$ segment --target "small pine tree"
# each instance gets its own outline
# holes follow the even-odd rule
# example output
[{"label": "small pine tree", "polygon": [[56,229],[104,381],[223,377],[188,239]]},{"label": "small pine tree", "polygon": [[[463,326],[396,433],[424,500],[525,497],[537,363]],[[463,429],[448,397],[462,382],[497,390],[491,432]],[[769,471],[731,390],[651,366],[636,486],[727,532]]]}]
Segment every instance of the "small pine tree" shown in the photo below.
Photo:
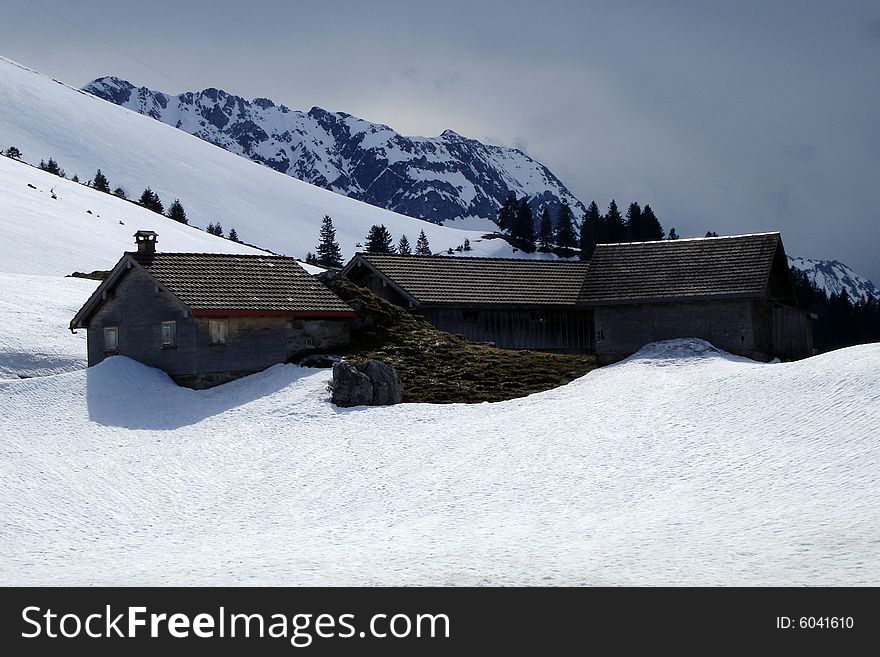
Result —
[{"label": "small pine tree", "polygon": [[17,159],[21,158],[22,154],[19,148],[15,146],[8,147],[4,153],[6,157]]},{"label": "small pine tree", "polygon": [[632,202],[627,209],[626,218],[626,232],[629,241],[636,242],[645,241],[643,226],[642,210],[640,204],[636,202]]},{"label": "small pine tree", "polygon": [[428,239],[425,234],[423,229],[421,230],[417,241],[415,252],[415,256],[429,256],[433,254],[431,250]]},{"label": "small pine tree", "polygon": [[467,237],[464,241],[463,248],[465,252],[472,251],[470,242],[468,238]]},{"label": "small pine tree", "polygon": [[48,162],[40,161],[39,168],[47,172],[61,177],[65,177],[65,173],[54,159],[49,158]]},{"label": "small pine tree", "polygon": [[511,192],[506,199],[498,211],[497,220],[497,224],[502,232],[511,232],[515,220],[517,203],[515,194]]},{"label": "small pine tree", "polygon": [[164,214],[164,207],[157,194],[148,187],[143,192],[138,202],[142,206],[157,213]]},{"label": "small pine tree", "polygon": [[511,232],[511,236],[518,240],[522,249],[527,252],[533,252],[536,247],[535,242],[534,221],[530,205],[527,198],[523,197],[517,205],[517,212]]},{"label": "small pine tree", "polygon": [[237,232],[234,227],[229,231],[228,238],[229,240],[235,242],[240,242]]},{"label": "small pine tree", "polygon": [[175,199],[168,210],[167,216],[172,219],[181,223],[186,224],[188,223],[186,213],[179,199]]},{"label": "small pine tree", "polygon": [[718,237],[718,236],[717,232],[711,231],[707,231],[707,234],[706,232],[705,237],[709,238],[710,237]]},{"label": "small pine tree", "polygon": [[331,219],[330,215],[325,215],[322,220],[322,225],[320,231],[320,241],[316,248],[317,255],[316,256],[317,263],[324,267],[331,268],[340,268],[343,264],[342,254],[340,246],[336,240],[336,232]]},{"label": "small pine tree", "polygon": [[594,200],[592,201],[583,217],[581,226],[580,235],[579,246],[581,250],[580,260],[588,260],[591,258],[597,243],[597,238],[600,231],[601,215],[598,207]]},{"label": "small pine tree", "polygon": [[97,190],[103,192],[110,193],[110,187],[109,182],[105,175],[98,169],[95,176],[93,180],[92,187]]},{"label": "small pine tree", "polygon": [[305,262],[309,264],[318,266],[320,264],[317,257],[310,251],[306,253]]},{"label": "small pine tree", "polygon": [[113,195],[114,195],[123,199],[127,199],[127,192],[123,187],[119,186],[113,190]]},{"label": "small pine tree", "polygon": [[644,239],[648,241],[656,241],[665,239],[665,231],[654,213],[650,205],[646,204],[642,212],[642,227]]},{"label": "small pine tree", "polygon": [[370,253],[394,253],[394,248],[391,234],[383,224],[381,225],[372,225],[366,238],[366,245],[365,250]]},{"label": "small pine tree", "polygon": [[566,248],[574,248],[577,243],[577,237],[573,223],[572,211],[567,201],[564,198],[561,202],[557,218],[556,239],[556,243],[559,247]]},{"label": "small pine tree", "polygon": [[398,254],[403,255],[412,255],[412,249],[407,237],[404,233],[400,239],[398,243],[397,250]]},{"label": "small pine tree", "polygon": [[71,180],[75,183],[79,183],[80,181],[80,180],[77,174],[74,174]]},{"label": "small pine tree", "polygon": [[670,230],[668,237],[669,240],[678,240],[679,236],[676,231],[674,227],[673,226]]},{"label": "small pine tree", "polygon": [[608,210],[603,219],[603,228],[601,238],[598,243],[616,243],[624,241],[626,230],[625,224],[617,206],[616,202],[613,198],[608,206]]},{"label": "small pine tree", "polygon": [[553,244],[553,227],[549,208],[545,205],[542,211],[539,227],[538,245],[543,249],[547,249]]}]

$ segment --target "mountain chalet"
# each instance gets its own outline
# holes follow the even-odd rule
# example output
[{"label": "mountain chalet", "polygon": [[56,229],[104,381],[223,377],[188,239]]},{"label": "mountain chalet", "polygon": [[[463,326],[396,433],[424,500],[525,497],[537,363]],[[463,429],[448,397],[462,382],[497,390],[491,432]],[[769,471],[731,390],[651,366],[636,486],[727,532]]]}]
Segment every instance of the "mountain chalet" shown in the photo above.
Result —
[{"label": "mountain chalet", "polygon": [[[666,339],[692,337],[705,339],[720,349],[758,360],[803,358],[813,353],[810,313],[798,308],[780,233],[763,234],[598,245],[590,262],[358,253],[341,272],[354,283],[423,317],[439,329],[505,348],[594,353],[603,365],[627,357],[648,343]],[[210,387],[293,359],[301,353],[330,352],[349,343],[353,310],[293,259],[279,256],[156,252],[157,234],[148,230],[136,232],[137,252],[126,252],[72,320],[70,329],[88,329],[88,365],[94,365],[111,355],[121,354],[166,371],[178,384],[196,388]]]}]

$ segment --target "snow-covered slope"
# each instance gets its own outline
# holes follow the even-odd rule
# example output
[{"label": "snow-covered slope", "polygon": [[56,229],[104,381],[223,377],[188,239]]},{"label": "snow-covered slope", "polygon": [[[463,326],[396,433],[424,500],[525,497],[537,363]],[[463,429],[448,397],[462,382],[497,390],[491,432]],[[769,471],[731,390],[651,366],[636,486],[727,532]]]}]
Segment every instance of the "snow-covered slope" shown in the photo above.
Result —
[{"label": "snow-covered slope", "polygon": [[806,273],[809,279],[828,294],[840,294],[844,289],[852,300],[862,299],[866,300],[870,297],[880,300],[880,290],[869,280],[859,275],[846,265],[836,260],[819,260],[796,257],[788,257],[789,265]]},{"label": "snow-covered slope", "polygon": [[401,136],[386,125],[372,123],[341,112],[332,113],[315,106],[308,112],[294,111],[263,97],[250,101],[214,88],[172,96],[113,77],[100,77],[83,88],[92,94],[175,127],[288,175],[363,201],[413,217],[439,222],[465,217],[494,218],[498,208],[511,192],[530,198],[534,209],[546,203],[555,217],[560,200],[565,199],[579,217],[586,209],[551,171],[519,150],[487,145],[448,130],[435,138]]},{"label": "snow-covered slope", "polygon": [[620,585],[625,584],[880,585],[880,516],[875,505],[880,491],[880,377],[880,344],[854,347],[787,364],[760,364],[727,356],[693,340],[650,348],[621,364],[597,370],[561,389],[492,405],[399,405],[394,407],[338,409],[327,402],[328,373],[286,365],[204,392],[178,388],[162,373],[117,356],[88,371],[0,384],[0,437],[4,483],[0,497],[0,578],[6,584],[269,584],[273,585],[442,584]]},{"label": "snow-covered slope", "polygon": [[126,250],[134,250],[133,232],[138,229],[153,230],[160,234],[159,245],[162,250],[234,253],[260,253],[256,249],[229,241],[183,225],[111,195],[105,194],[0,156],[0,327],[0,378],[46,375],[86,368],[85,332],[73,335],[66,329],[70,320],[97,285],[96,281],[64,277],[70,273],[110,269]]},{"label": "snow-covered slope", "polygon": [[350,258],[373,224],[384,224],[396,239],[405,233],[413,245],[420,230],[424,230],[435,252],[457,247],[470,238],[474,255],[511,255],[511,249],[503,240],[480,241],[481,233],[449,228],[397,214],[308,184],[237,156],[186,133],[53,80],[0,57],[0,150],[14,145],[22,151],[23,159],[32,164],[51,157],[57,161],[70,177],[76,174],[83,180],[92,178],[99,167],[113,186],[122,185],[136,198],[149,185],[167,205],[173,198],[181,198],[191,223],[202,228],[218,220],[227,230],[234,226],[242,240],[280,253],[301,258],[316,245],[322,216],[332,215],[344,256]]}]

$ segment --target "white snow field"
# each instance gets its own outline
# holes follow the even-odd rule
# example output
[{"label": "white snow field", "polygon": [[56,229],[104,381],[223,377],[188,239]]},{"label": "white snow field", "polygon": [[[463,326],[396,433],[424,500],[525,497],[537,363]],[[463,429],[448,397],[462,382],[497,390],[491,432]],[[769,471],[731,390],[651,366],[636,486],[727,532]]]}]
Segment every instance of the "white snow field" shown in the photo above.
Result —
[{"label": "white snow field", "polygon": [[86,368],[85,331],[73,336],[67,328],[70,320],[97,286],[97,281],[64,277],[74,271],[87,272],[110,269],[126,250],[134,250],[133,233],[138,229],[156,230],[159,234],[159,248],[168,251],[196,251],[234,253],[260,253],[256,249],[232,242],[186,226],[111,195],[102,193],[4,157],[0,157],[0,330],[0,378],[46,375]]},{"label": "white snow field", "polygon": [[344,257],[351,258],[373,224],[385,224],[396,240],[405,233],[414,246],[420,230],[424,230],[435,253],[462,245],[466,238],[472,242],[472,256],[510,256],[514,252],[504,240],[480,240],[482,232],[443,227],[375,207],[295,179],[224,150],[173,127],[95,97],[0,57],[0,151],[14,145],[22,151],[23,160],[31,164],[53,157],[71,178],[76,173],[81,180],[92,180],[98,167],[109,178],[112,189],[121,184],[134,199],[149,185],[167,205],[179,196],[192,224],[203,228],[218,220],[227,231],[234,226],[242,240],[281,254],[302,258],[317,245],[321,219],[326,213],[332,216]]},{"label": "white snow field", "polygon": [[283,365],[214,389],[198,392],[176,387],[163,373],[118,356],[88,370],[42,378],[0,382],[2,469],[0,580],[5,584],[280,585],[880,585],[880,440],[880,344],[854,347],[789,364],[761,364],[723,354],[702,341],[681,340],[649,346],[626,362],[594,371],[563,388],[504,403],[340,409],[328,403],[328,372]]}]

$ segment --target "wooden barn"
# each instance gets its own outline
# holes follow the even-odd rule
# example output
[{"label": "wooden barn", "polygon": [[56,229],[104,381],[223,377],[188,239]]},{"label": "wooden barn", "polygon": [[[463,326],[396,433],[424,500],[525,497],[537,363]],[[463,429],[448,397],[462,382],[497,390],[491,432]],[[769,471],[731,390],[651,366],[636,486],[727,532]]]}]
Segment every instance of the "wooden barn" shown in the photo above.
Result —
[{"label": "wooden barn", "polygon": [[474,341],[495,343],[498,347],[568,352],[591,350],[591,311],[578,307],[577,302],[587,269],[586,263],[542,260],[403,256],[384,254],[359,253],[347,264],[342,273],[353,282],[392,302],[411,309],[442,330],[462,335]]},{"label": "wooden barn", "polygon": [[726,351],[760,360],[801,358],[812,354],[812,327],[809,313],[797,308],[789,269],[779,232],[762,234],[649,242],[598,245],[590,263],[542,260],[404,256],[380,254],[357,254],[342,271],[354,282],[399,305],[412,309],[438,328],[502,347],[537,350],[594,352],[603,364],[631,355],[650,342],[697,336]]},{"label": "wooden barn", "polygon": [[592,311],[595,330],[595,351],[600,362],[613,362],[632,354],[646,344],[660,340],[683,337],[701,338],[726,351],[759,360],[803,358],[812,354],[812,325],[809,313],[796,307],[794,290],[780,233],[761,234],[622,244],[603,244],[596,247],[579,298],[579,305]]},{"label": "wooden barn", "polygon": [[91,367],[111,355],[121,354],[166,371],[177,383],[195,388],[205,388],[262,370],[298,354],[326,350],[349,343],[351,309],[293,259],[279,256],[156,252],[157,235],[149,230],[136,232],[137,252],[126,252],[70,323],[71,330],[88,329],[88,363]]}]

